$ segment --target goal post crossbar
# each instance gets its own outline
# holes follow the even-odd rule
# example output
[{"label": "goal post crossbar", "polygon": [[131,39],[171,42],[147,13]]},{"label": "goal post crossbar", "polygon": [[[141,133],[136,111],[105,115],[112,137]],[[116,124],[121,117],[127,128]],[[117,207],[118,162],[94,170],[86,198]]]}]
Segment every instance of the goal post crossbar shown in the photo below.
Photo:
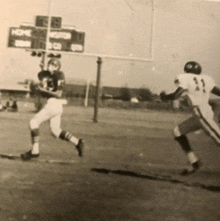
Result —
[{"label": "goal post crossbar", "polygon": [[128,60],[141,61],[146,62],[150,62],[154,60],[151,58],[136,57],[122,56],[112,55],[104,54],[88,53],[76,53],[72,52],[58,51],[52,50],[36,49],[27,49],[25,50],[30,52],[34,51],[39,52],[44,52],[48,54],[49,53],[54,54],[58,54],[73,55],[77,56],[94,57],[98,57],[111,59]]}]

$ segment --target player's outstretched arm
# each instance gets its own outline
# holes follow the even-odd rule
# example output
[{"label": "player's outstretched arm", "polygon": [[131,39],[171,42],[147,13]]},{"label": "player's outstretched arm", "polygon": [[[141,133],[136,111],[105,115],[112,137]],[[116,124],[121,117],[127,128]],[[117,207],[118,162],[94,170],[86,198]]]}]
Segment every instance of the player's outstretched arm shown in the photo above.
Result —
[{"label": "player's outstretched arm", "polygon": [[181,87],[178,87],[176,91],[172,93],[169,94],[165,94],[165,92],[162,92],[160,95],[160,99],[163,101],[173,100],[178,99],[185,90]]},{"label": "player's outstretched arm", "polygon": [[214,86],[211,92],[212,93],[218,96],[220,96],[220,88],[216,86]]}]

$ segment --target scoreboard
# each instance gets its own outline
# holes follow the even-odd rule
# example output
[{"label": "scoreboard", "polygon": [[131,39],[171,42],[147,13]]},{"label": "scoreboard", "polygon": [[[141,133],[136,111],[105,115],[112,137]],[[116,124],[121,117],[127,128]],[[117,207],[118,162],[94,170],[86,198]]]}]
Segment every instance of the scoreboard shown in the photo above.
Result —
[{"label": "scoreboard", "polygon": [[[38,49],[45,50],[46,48],[47,33],[48,17],[46,16],[37,16],[36,22],[35,26],[29,26],[11,27],[9,30],[8,47],[19,48],[34,49]],[[57,51],[82,52],[84,51],[85,33],[77,31],[73,29],[61,29],[61,21],[62,21],[60,17],[51,17],[51,26],[49,34],[49,41],[46,49]]]}]

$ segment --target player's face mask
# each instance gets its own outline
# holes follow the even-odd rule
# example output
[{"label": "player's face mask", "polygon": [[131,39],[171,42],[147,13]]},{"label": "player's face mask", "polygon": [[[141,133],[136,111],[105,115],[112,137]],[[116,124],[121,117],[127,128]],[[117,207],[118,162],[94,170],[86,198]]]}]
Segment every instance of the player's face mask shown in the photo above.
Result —
[{"label": "player's face mask", "polygon": [[48,66],[48,70],[51,72],[53,72],[57,70],[59,68],[57,66],[50,64]]}]

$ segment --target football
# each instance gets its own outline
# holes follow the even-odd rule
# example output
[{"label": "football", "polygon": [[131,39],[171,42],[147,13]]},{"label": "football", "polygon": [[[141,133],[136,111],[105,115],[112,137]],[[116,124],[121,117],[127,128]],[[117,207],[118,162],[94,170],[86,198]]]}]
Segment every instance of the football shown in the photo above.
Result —
[{"label": "football", "polygon": [[33,81],[30,83],[30,91],[36,94],[39,94],[40,92],[40,88],[39,90],[40,84],[41,83],[37,83]]}]

